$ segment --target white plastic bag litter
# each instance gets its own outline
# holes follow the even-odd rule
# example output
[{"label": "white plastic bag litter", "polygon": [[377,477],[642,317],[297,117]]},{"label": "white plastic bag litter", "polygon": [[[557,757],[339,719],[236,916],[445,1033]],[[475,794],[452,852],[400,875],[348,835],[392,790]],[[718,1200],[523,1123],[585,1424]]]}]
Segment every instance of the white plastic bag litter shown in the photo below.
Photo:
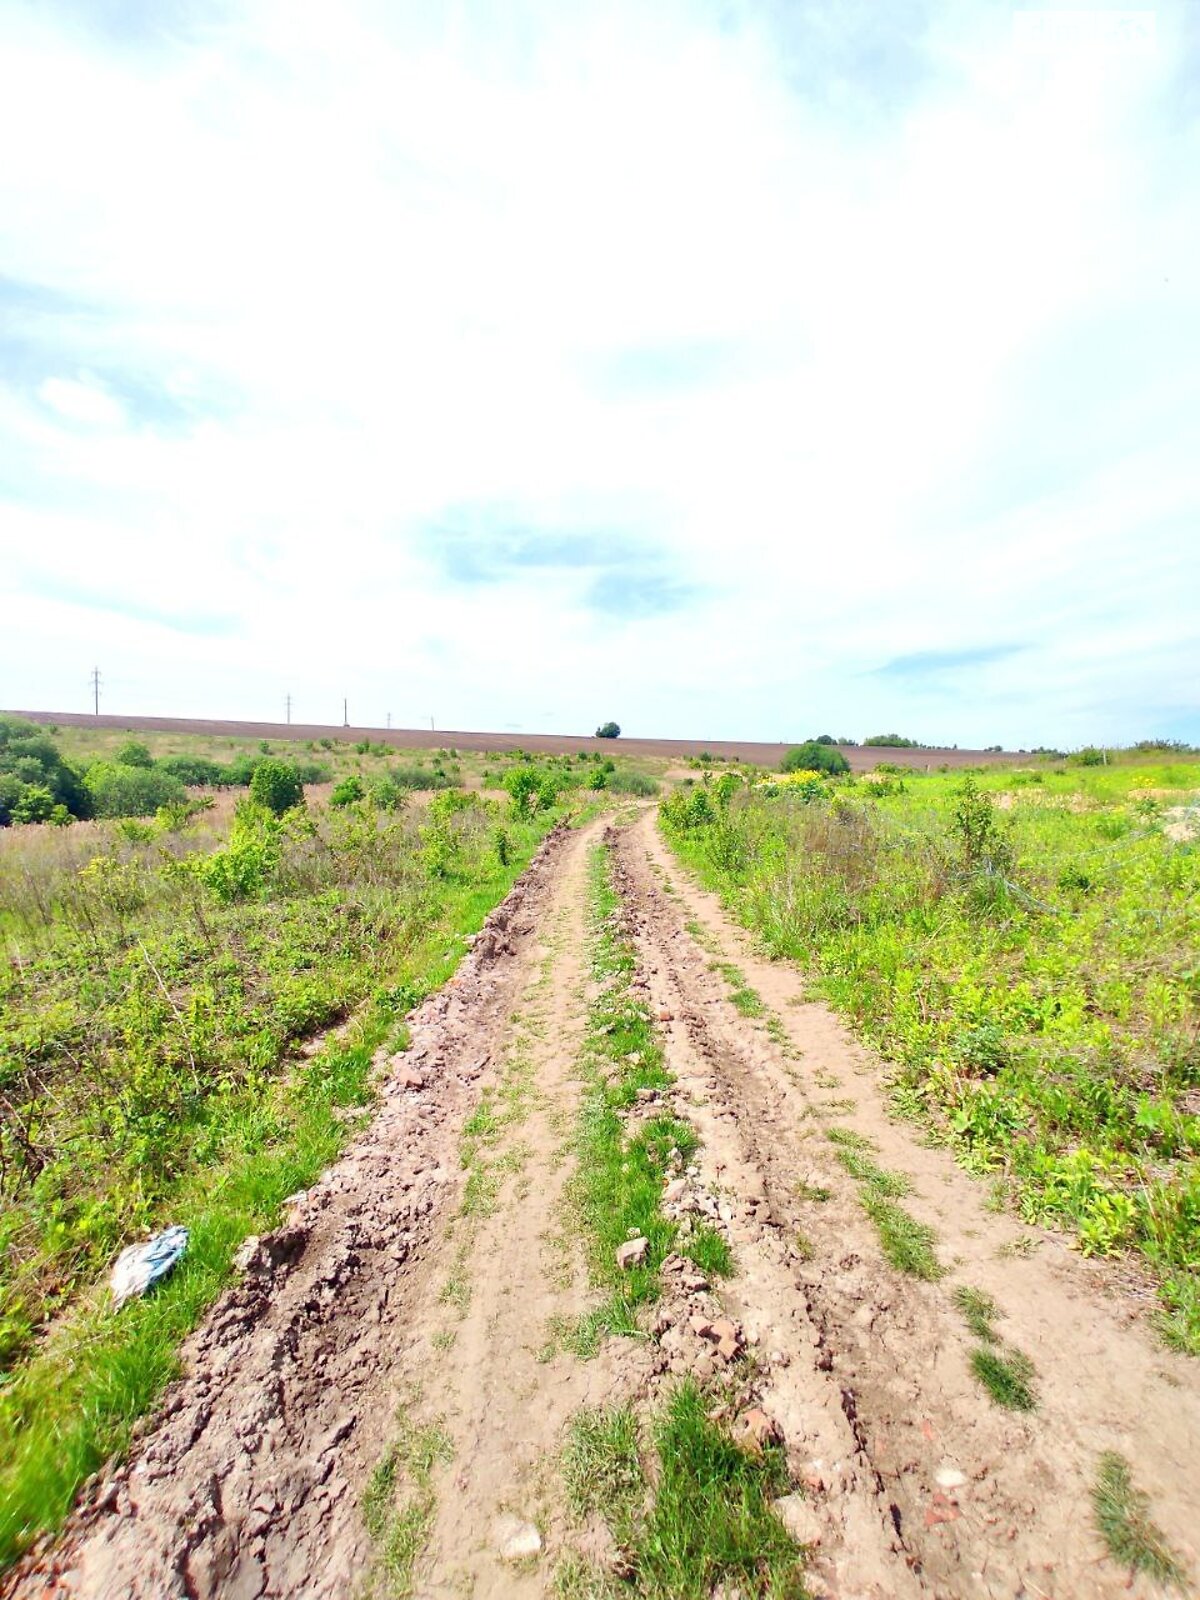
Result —
[{"label": "white plastic bag litter", "polygon": [[111,1272],[110,1287],[115,1305],[118,1309],[128,1298],[143,1295],[151,1285],[166,1276],[181,1258],[188,1241],[188,1228],[174,1224],[143,1243],[128,1247],[120,1254]]}]

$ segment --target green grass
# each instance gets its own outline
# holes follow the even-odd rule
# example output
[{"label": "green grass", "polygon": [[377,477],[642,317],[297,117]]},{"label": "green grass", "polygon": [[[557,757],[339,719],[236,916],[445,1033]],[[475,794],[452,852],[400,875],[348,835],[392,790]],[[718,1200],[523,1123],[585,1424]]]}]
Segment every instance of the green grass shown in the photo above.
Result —
[{"label": "green grass", "polygon": [[964,1317],[971,1332],[984,1343],[991,1344],[997,1342],[993,1324],[1000,1314],[994,1298],[984,1292],[962,1284],[955,1291],[955,1302]]},{"label": "green grass", "polygon": [[[582,1063],[584,1085],[577,1134],[577,1171],[568,1186],[568,1200],[586,1241],[591,1282],[608,1293],[606,1299],[571,1328],[559,1327],[558,1340],[581,1355],[592,1355],[605,1334],[633,1332],[638,1306],[658,1296],[658,1266],[672,1250],[687,1255],[710,1276],[727,1275],[732,1266],[728,1243],[709,1223],[698,1224],[684,1237],[676,1220],[664,1216],[659,1203],[673,1152],[677,1163],[685,1166],[698,1147],[691,1124],[665,1111],[626,1128],[626,1116],[643,1088],[669,1089],[674,1080],[666,1068],[644,996],[630,986],[636,970],[635,952],[615,919],[621,903],[611,883],[608,851],[602,845],[591,854],[589,878],[592,971],[600,989],[591,1007]],[[650,1241],[645,1263],[627,1271],[616,1267],[615,1250],[636,1232]]]},{"label": "green grass", "polygon": [[1186,1587],[1186,1575],[1180,1562],[1150,1516],[1148,1496],[1134,1485],[1129,1464],[1119,1453],[1108,1451],[1101,1457],[1092,1493],[1093,1511],[1097,1527],[1113,1559],[1133,1572],[1141,1572],[1160,1583],[1172,1585],[1182,1590]]},{"label": "green grass", "polygon": [[707,1600],[717,1585],[736,1586],[745,1594],[780,1600],[799,1600],[805,1593],[798,1547],[771,1508],[770,1497],[787,1491],[788,1481],[782,1450],[771,1446],[758,1457],[741,1448],[706,1414],[709,1403],[698,1386],[686,1381],[671,1397],[656,1427],[654,1441],[659,1465],[652,1508],[637,1539],[637,1592],[653,1600]]},{"label": "green grass", "polygon": [[1031,765],[970,775],[907,773],[880,786],[856,778],[821,784],[813,795],[710,786],[670,795],[660,807],[663,831],[675,851],[775,955],[795,959],[810,973],[809,992],[821,993],[890,1062],[889,1081],[898,1112],[921,1120],[972,1174],[998,1176],[1026,1223],[1071,1230],[1087,1256],[1138,1251],[1161,1284],[1163,1336],[1178,1349],[1200,1352],[1200,1119],[1194,1107],[1200,1080],[1200,996],[1194,951],[1200,947],[1200,843],[1172,837],[1170,807],[1200,798],[1200,763],[1182,759],[1100,767]]},{"label": "green grass", "polygon": [[868,1190],[861,1198],[861,1204],[875,1225],[885,1257],[896,1269],[925,1280],[936,1280],[944,1274],[945,1269],[938,1260],[935,1249],[936,1237],[933,1229],[915,1219],[897,1203]]},{"label": "green grass", "polygon": [[[801,1551],[772,1509],[771,1499],[789,1489],[783,1449],[773,1446],[757,1454],[743,1448],[708,1413],[712,1400],[689,1379],[670,1395],[653,1427],[649,1451],[641,1440],[637,1418],[628,1408],[580,1413],[573,1422],[564,1455],[564,1473],[570,1507],[580,1519],[595,1511],[606,1519],[630,1573],[621,1583],[572,1556],[560,1564],[555,1591],[568,1599],[624,1594],[644,1600],[706,1600],[719,1589],[765,1600],[804,1600]],[[642,1462],[653,1451],[650,1471]]]},{"label": "green grass", "polygon": [[897,1198],[911,1193],[912,1185],[906,1176],[883,1169],[868,1155],[858,1149],[843,1147],[836,1151],[837,1159],[855,1180],[865,1185],[873,1194],[887,1198]]},{"label": "green grass", "polygon": [[734,964],[726,962],[713,962],[713,969],[720,972],[730,989],[729,999],[741,1015],[751,1018],[761,1017],[766,1009],[760,996],[748,983],[743,973]]},{"label": "green grass", "polygon": [[431,1482],[434,1466],[450,1463],[453,1453],[450,1439],[438,1424],[414,1425],[402,1412],[398,1437],[391,1443],[372,1472],[362,1498],[363,1521],[375,1547],[375,1557],[368,1583],[368,1593],[386,1595],[391,1600],[405,1600],[413,1594],[413,1572],[427,1541],[436,1511],[437,1499]]},{"label": "green grass", "polygon": [[1020,1352],[1007,1348],[1002,1350],[980,1345],[971,1353],[971,1366],[975,1375],[997,1404],[1007,1409],[1026,1412],[1033,1411],[1038,1403],[1033,1385],[1034,1369],[1032,1362]]},{"label": "green grass", "polygon": [[[337,1157],[373,1098],[372,1061],[377,1050],[403,1047],[402,1012],[451,974],[471,933],[509,886],[553,818],[509,826],[512,854],[502,868],[491,850],[488,816],[462,813],[450,822],[450,860],[431,873],[422,834],[386,821],[318,818],[319,855],[310,830],[289,835],[262,899],[225,905],[194,898],[171,862],[130,846],[128,884],[145,886],[139,902],[95,911],[90,933],[55,915],[32,959],[0,976],[0,1087],[37,1121],[42,1164],[36,1172],[5,1166],[0,1315],[7,1371],[0,1389],[0,1568],[62,1520],[80,1482],[128,1444],[131,1428],[177,1370],[176,1348],[231,1277],[231,1261],[243,1238],[276,1225],[282,1199],[307,1186]],[[101,1276],[117,1248],[166,1221],[189,1227],[189,1247],[178,1269],[148,1296],[113,1312]],[[304,1059],[290,1046],[339,1015],[351,1018],[341,1037]],[[39,1063],[60,1055],[73,1062],[68,1096]],[[71,874],[45,875],[47,893],[67,892]]]},{"label": "green grass", "polygon": [[580,1521],[594,1511],[601,1515],[612,1530],[620,1546],[628,1543],[645,1495],[645,1482],[639,1457],[639,1427],[635,1413],[628,1405],[603,1409],[585,1409],[573,1417],[563,1455],[563,1476],[569,1508]]}]

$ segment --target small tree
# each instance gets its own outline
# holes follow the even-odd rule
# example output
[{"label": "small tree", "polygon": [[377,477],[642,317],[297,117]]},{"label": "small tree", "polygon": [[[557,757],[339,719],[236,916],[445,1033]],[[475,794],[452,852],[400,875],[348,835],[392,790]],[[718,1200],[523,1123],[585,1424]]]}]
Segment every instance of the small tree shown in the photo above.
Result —
[{"label": "small tree", "polygon": [[116,763],[123,766],[145,769],[153,768],[155,762],[150,750],[145,744],[137,741],[129,741],[119,748],[115,756]]},{"label": "small tree", "polygon": [[800,746],[790,749],[785,755],[781,763],[781,771],[787,773],[799,771],[815,771],[830,776],[844,774],[850,770],[848,761],[835,746],[811,740]]},{"label": "small tree", "polygon": [[349,774],[341,779],[334,787],[330,796],[330,805],[337,807],[345,807],[364,798],[364,788],[361,778],[356,774]]},{"label": "small tree", "polygon": [[276,816],[281,816],[290,809],[304,804],[304,790],[299,776],[293,767],[285,762],[268,758],[257,765],[250,782],[250,797],[256,803],[262,806]]},{"label": "small tree", "polygon": [[619,738],[621,731],[620,727],[615,721],[609,721],[600,725],[596,730],[596,738],[614,739]]}]

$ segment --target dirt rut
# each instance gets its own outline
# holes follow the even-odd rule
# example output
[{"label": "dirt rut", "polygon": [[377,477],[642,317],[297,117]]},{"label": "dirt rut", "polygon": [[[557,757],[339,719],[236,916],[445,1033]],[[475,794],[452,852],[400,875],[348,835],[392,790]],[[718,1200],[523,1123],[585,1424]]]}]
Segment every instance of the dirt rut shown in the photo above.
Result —
[{"label": "dirt rut", "polygon": [[[553,1330],[594,1303],[564,1188],[569,1176],[589,987],[585,956],[586,856],[600,829],[557,833],[479,939],[455,981],[414,1015],[412,1049],[396,1061],[369,1128],[255,1252],[242,1283],[225,1295],[185,1351],[185,1372],[127,1463],[95,1484],[61,1540],[30,1557],[3,1592],[13,1596],[321,1597],[369,1592],[381,1561],[360,1509],[372,1472],[404,1429],[435,1431],[440,1444],[413,1574],[417,1596],[549,1595],[558,1557],[590,1545],[564,1511],[557,1463],[567,1421],[579,1407],[619,1399],[646,1408],[685,1371],[704,1379],[715,1365],[695,1333],[696,1318],[735,1318],[745,1346],[727,1372],[726,1409],[762,1408],[783,1432],[792,1472],[805,1489],[810,1592],[826,1597],[1108,1597],[1131,1592],[1093,1532],[1087,1491],[1101,1450],[1126,1453],[1172,1543],[1194,1568],[1197,1501],[1190,1454],[1200,1433],[1200,1385],[1191,1364],[1158,1348],[1104,1276],[1054,1240],[984,1208],[983,1189],[885,1115],[876,1065],[824,1007],[806,1003],[797,973],[760,960],[705,893],[682,881],[648,813],[611,834],[617,884],[676,1085],[664,1097],[704,1140],[688,1194],[702,1199],[733,1247],[736,1274],[716,1291],[676,1266],[642,1339],[609,1339],[591,1362],[565,1353]],[[936,1230],[947,1277],[927,1283],[894,1272],[826,1133],[836,1123],[876,1142],[879,1161],[913,1180],[905,1207]],[[1039,1409],[1028,1417],[996,1410],[970,1371],[970,1340],[952,1293],[963,1282],[990,1292],[1001,1307],[1000,1333],[1034,1360]],[[737,1012],[721,963],[735,962],[771,1011],[755,1021]]]},{"label": "dirt rut", "polygon": [[420,1006],[411,1019],[412,1044],[385,1082],[374,1118],[338,1163],[293,1204],[285,1225],[260,1242],[240,1283],[225,1294],[183,1350],[184,1376],[168,1390],[152,1431],[136,1445],[128,1462],[94,1483],[59,1542],[27,1559],[3,1587],[5,1596],[180,1596],[248,1600],[261,1596],[343,1596],[352,1591],[373,1558],[359,1508],[360,1489],[391,1434],[398,1377],[409,1344],[413,1297],[427,1277],[427,1257],[458,1206],[463,1181],[459,1159],[460,1129],[508,1038],[509,1017],[529,976],[536,933],[561,892],[563,865],[582,852],[585,836],[562,829],[553,833],[504,903],[493,913],[452,983]]},{"label": "dirt rut", "polygon": [[[1200,1510],[1193,1454],[1200,1435],[1200,1378],[1195,1363],[1161,1348],[1102,1267],[1073,1255],[1062,1240],[986,1209],[982,1186],[887,1115],[876,1063],[825,1006],[805,1002],[798,972],[759,958],[709,895],[684,880],[648,814],[620,843],[623,890],[635,912],[656,1002],[670,1014],[668,1062],[692,1093],[706,1160],[737,1196],[733,1240],[741,1268],[726,1297],[765,1344],[798,1358],[777,1369],[772,1402],[793,1446],[803,1440],[817,1504],[828,1525],[817,1561],[836,1592],[907,1593],[912,1585],[938,1596],[1099,1596],[1162,1591],[1111,1564],[1094,1528],[1088,1494],[1101,1450],[1119,1450],[1151,1496],[1155,1517],[1194,1573]],[[888,1267],[855,1184],[835,1158],[830,1126],[846,1127],[876,1143],[882,1163],[913,1181],[904,1207],[935,1230],[947,1276],[929,1284]],[[972,1340],[952,1296],[959,1283],[991,1293],[1003,1314],[998,1331],[1033,1360],[1039,1408],[1028,1417],[995,1408],[969,1369]],[[719,965],[733,961],[770,1010],[756,1023],[737,1013]],[[862,1557],[890,1520],[893,1576],[880,1581]]]}]

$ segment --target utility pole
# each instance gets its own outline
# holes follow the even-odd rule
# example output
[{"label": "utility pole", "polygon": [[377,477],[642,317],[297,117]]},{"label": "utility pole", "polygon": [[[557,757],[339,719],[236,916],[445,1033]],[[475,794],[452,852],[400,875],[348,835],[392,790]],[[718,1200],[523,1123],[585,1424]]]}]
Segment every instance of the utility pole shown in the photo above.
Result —
[{"label": "utility pole", "polygon": [[432,714],[430,716],[430,723],[431,731],[435,731],[434,718]]},{"label": "utility pole", "polygon": [[343,727],[349,727],[348,716],[348,699],[344,696],[343,705]]},{"label": "utility pole", "polygon": [[391,727],[391,713],[390,711],[386,713],[386,726],[389,731]]},{"label": "utility pole", "polygon": [[94,702],[94,715],[99,716],[99,704],[101,675],[99,667],[93,667],[91,675],[91,681],[93,690]]},{"label": "utility pole", "polygon": [[292,697],[289,692],[286,697],[286,721],[290,726],[291,720]]}]

